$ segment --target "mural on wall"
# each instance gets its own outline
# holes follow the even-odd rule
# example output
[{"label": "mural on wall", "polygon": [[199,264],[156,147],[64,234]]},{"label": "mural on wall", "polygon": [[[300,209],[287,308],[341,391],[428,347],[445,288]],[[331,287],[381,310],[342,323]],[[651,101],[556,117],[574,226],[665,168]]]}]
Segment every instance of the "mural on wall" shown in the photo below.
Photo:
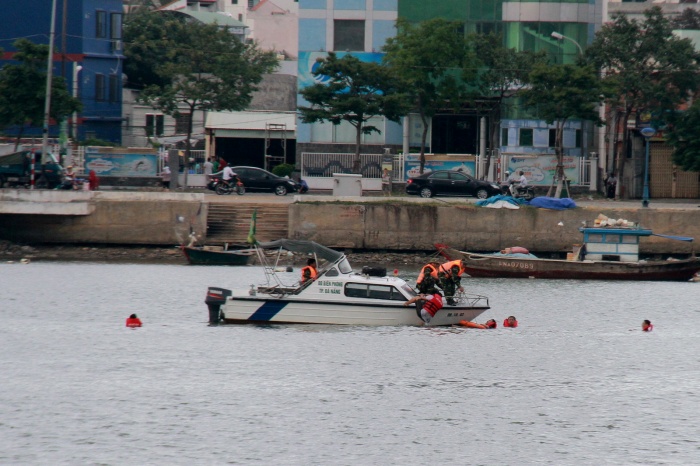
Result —
[{"label": "mural on wall", "polygon": [[[319,67],[318,59],[324,59],[328,56],[328,52],[299,52],[298,65],[298,88],[302,89],[316,83],[325,83],[330,79],[325,75],[315,76],[311,73]],[[350,54],[365,62],[381,63],[384,54],[372,52],[354,52]],[[335,52],[338,58],[345,56],[349,52]]]},{"label": "mural on wall", "polygon": [[[450,170],[459,171],[467,174],[471,176],[475,176],[476,170],[476,165],[475,161],[437,160],[426,160],[424,168],[424,174],[436,170]],[[420,166],[419,155],[410,154],[405,156],[404,165],[406,177],[414,177],[420,175]]]},{"label": "mural on wall", "polygon": [[158,156],[156,154],[118,153],[100,153],[98,150],[92,151],[88,149],[85,154],[85,167],[86,173],[93,169],[98,176],[152,177],[157,175],[157,160]]},{"label": "mural on wall", "polygon": [[[550,155],[541,155],[539,156],[509,156],[507,160],[507,165],[506,169],[512,172],[522,170],[530,183],[534,185],[540,185],[547,186],[552,185],[557,163],[556,156]],[[580,183],[579,157],[565,156],[563,159],[564,173],[570,183],[575,185]]]}]

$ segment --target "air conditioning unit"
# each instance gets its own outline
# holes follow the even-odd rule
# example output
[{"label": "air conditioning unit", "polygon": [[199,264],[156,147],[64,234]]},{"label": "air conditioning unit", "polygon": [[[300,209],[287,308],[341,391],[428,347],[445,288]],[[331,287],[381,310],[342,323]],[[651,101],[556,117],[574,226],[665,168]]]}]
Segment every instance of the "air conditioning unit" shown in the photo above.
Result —
[{"label": "air conditioning unit", "polygon": [[116,39],[111,41],[111,51],[114,52],[121,52],[123,49],[123,45],[122,40]]}]

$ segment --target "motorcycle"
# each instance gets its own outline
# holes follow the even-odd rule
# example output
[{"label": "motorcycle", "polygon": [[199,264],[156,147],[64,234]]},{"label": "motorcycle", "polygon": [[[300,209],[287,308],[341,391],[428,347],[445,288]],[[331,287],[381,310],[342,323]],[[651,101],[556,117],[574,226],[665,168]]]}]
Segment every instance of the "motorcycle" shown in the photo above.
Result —
[{"label": "motorcycle", "polygon": [[228,183],[223,180],[221,176],[210,176],[210,180],[208,184],[207,183],[207,188],[214,191],[219,195],[231,194],[235,192],[239,195],[243,195],[245,192],[245,187],[241,180],[237,177]]},{"label": "motorcycle", "polygon": [[511,181],[511,182],[502,184],[501,186],[502,194],[508,196],[516,198],[522,198],[529,201],[536,197],[534,192],[534,188],[531,186],[520,187],[517,183],[517,181]]}]

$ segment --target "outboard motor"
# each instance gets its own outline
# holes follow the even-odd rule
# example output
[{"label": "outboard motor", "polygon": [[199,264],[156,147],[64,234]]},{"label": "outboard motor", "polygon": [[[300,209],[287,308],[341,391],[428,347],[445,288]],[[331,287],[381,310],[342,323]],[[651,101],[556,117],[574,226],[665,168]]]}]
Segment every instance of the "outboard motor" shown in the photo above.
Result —
[{"label": "outboard motor", "polygon": [[374,266],[363,266],[362,271],[361,273],[364,275],[378,277],[385,277],[386,275],[386,267]]},{"label": "outboard motor", "polygon": [[220,311],[221,305],[225,304],[227,298],[233,294],[230,290],[216,287],[209,287],[207,293],[205,300],[209,310],[209,322],[212,324],[217,324],[222,320],[221,309]]}]

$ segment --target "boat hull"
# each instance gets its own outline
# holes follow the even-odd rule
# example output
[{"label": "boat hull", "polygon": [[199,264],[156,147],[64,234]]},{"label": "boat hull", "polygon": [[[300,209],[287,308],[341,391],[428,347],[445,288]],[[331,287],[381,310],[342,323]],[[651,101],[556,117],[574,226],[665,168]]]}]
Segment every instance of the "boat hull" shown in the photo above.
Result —
[{"label": "boat hull", "polygon": [[[288,299],[264,299],[253,297],[231,297],[221,308],[221,315],[223,323],[240,324],[318,324],[384,326],[417,326],[424,325],[422,320],[418,317],[415,305],[404,306],[400,303],[370,305],[359,303],[342,303],[334,301],[308,301]],[[472,320],[490,308],[485,302],[477,302],[467,306],[447,306],[439,310],[428,326],[445,326],[456,325],[463,320]]]},{"label": "boat hull", "polygon": [[443,248],[442,253],[451,260],[461,259],[464,263],[466,273],[473,277],[502,278],[580,279],[651,281],[689,281],[700,268],[700,258],[694,258],[683,260],[628,262],[598,261],[577,261],[511,257],[472,253]]},{"label": "boat hull", "polygon": [[208,250],[203,248],[182,246],[182,250],[189,263],[193,265],[227,265],[238,266],[247,265],[251,257],[255,254],[253,250],[247,249],[222,251]]}]

